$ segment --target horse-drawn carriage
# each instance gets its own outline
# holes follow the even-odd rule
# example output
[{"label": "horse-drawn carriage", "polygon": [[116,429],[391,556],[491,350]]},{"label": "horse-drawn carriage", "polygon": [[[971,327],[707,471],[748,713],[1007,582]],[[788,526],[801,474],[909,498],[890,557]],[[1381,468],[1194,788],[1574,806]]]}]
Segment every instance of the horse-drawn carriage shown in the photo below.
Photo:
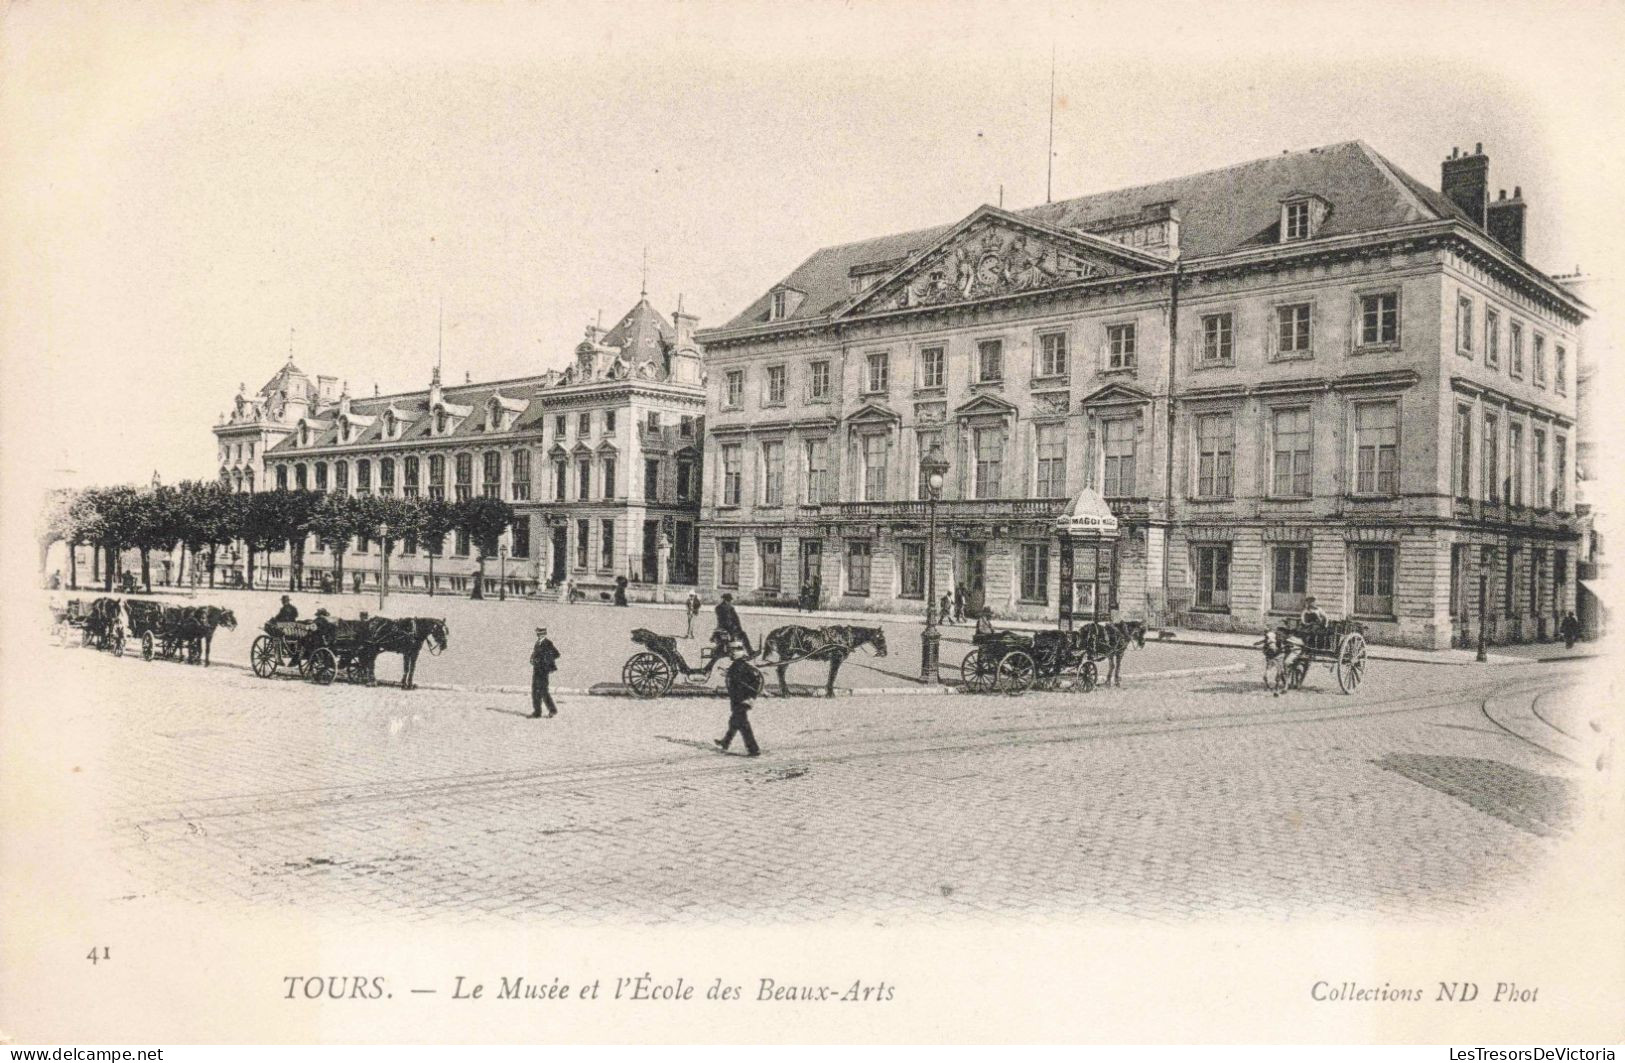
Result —
[{"label": "horse-drawn carriage", "polygon": [[297,671],[301,678],[326,686],[342,675],[347,681],[374,683],[378,656],[386,652],[399,653],[403,658],[402,689],[413,689],[417,658],[426,645],[431,655],[439,655],[450,642],[444,619],[428,618],[395,619],[375,617],[364,620],[341,620],[327,625],[311,621],[271,621],[265,625],[265,633],[257,637],[251,648],[251,668],[259,678],[270,678],[286,667]]},{"label": "horse-drawn carriage", "polygon": [[1346,619],[1306,625],[1297,619],[1289,620],[1265,636],[1260,644],[1265,652],[1265,685],[1275,694],[1300,687],[1306,678],[1311,664],[1324,663],[1335,673],[1340,690],[1347,695],[1353,693],[1362,681],[1367,659],[1367,647],[1362,624]]},{"label": "horse-drawn carriage", "polygon": [[61,609],[53,608],[53,630],[59,641],[65,643],[71,639],[71,631],[78,630],[80,645],[113,652],[115,656],[122,656],[126,642],[126,630],[120,616],[120,604],[117,599],[104,597],[95,599],[87,604],[81,599],[70,600]]},{"label": "horse-drawn carriage", "polygon": [[149,661],[156,658],[208,665],[214,632],[221,627],[235,630],[237,621],[231,610],[215,606],[180,606],[142,599],[127,599],[124,603],[129,638],[140,640],[143,659]]},{"label": "horse-drawn carriage", "polygon": [[998,692],[1017,696],[1030,689],[1088,693],[1100,682],[1099,662],[1107,662],[1107,682],[1118,681],[1121,660],[1131,642],[1144,646],[1144,625],[1136,621],[1088,623],[1074,630],[1046,630],[1028,634],[1015,631],[999,631],[974,637],[975,645],[961,663],[961,690],[967,693]]},{"label": "horse-drawn carriage", "polygon": [[[776,667],[781,697],[790,697],[786,674],[790,665],[809,660],[827,661],[830,665],[826,685],[826,696],[833,696],[835,679],[842,664],[858,647],[871,646],[878,657],[888,655],[883,629],[832,624],[818,629],[801,625],[787,625],[770,631],[762,640],[752,667]],[[623,682],[638,698],[657,698],[668,692],[678,677],[691,686],[707,685],[718,662],[729,659],[726,650],[728,638],[719,631],[710,642],[702,645],[699,666],[691,666],[677,647],[677,639],[640,628],[631,633],[632,640],[645,649],[632,655],[623,666]]]},{"label": "horse-drawn carriage", "polygon": [[631,632],[631,639],[645,649],[632,655],[623,666],[623,682],[638,698],[653,699],[665,695],[679,676],[689,686],[704,686],[709,682],[718,663],[729,659],[720,642],[715,640],[702,646],[698,667],[689,665],[677,646],[677,638],[656,633],[648,629],[638,628]]}]

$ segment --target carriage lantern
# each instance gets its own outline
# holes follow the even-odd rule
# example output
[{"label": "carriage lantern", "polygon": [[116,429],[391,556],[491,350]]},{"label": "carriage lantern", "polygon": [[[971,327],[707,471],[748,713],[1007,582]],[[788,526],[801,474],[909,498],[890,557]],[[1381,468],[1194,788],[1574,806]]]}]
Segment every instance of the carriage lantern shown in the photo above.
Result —
[{"label": "carriage lantern", "polygon": [[934,447],[930,453],[920,461],[921,480],[928,486],[928,507],[929,517],[926,610],[926,624],[922,633],[921,680],[939,682],[938,666],[940,643],[940,635],[937,624],[935,581],[936,508],[940,498],[949,466],[942,456],[941,447]]}]

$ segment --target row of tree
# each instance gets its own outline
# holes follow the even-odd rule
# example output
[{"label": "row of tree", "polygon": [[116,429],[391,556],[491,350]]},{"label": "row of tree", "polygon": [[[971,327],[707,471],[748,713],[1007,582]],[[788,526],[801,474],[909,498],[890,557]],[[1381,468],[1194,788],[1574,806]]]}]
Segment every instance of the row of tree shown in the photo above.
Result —
[{"label": "row of tree", "polygon": [[39,536],[42,570],[48,549],[56,542],[69,543],[70,583],[77,585],[76,546],[90,545],[106,560],[101,569],[107,591],[111,591],[116,558],[127,548],[140,552],[142,586],[151,590],[150,555],[182,547],[182,570],[189,554],[194,567],[205,557],[212,588],[217,551],[240,542],[247,556],[247,585],[254,586],[256,552],[287,549],[295,588],[303,587],[305,542],[312,535],[331,548],[336,581],[342,588],[344,556],[351,542],[361,537],[379,544],[385,563],[396,546],[408,542],[421,545],[430,558],[430,572],[449,534],[462,531],[477,550],[480,578],[474,581],[472,597],[483,597],[484,564],[516,517],[512,506],[500,499],[480,497],[460,501],[368,495],[356,496],[309,491],[272,491],[235,494],[216,482],[190,482],[144,490],[125,486],[53,492],[45,509]]}]

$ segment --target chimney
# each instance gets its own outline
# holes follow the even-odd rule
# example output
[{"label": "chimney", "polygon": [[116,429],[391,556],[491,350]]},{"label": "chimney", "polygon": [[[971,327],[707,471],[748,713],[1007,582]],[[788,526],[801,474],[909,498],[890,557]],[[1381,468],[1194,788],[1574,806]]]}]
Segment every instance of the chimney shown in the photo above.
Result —
[{"label": "chimney", "polygon": [[672,319],[675,331],[675,349],[680,350],[694,348],[696,345],[694,339],[694,331],[700,319],[696,316],[683,311],[680,301],[678,308],[674,313]]},{"label": "chimney", "polygon": [[1487,207],[1487,230],[1492,238],[1518,257],[1524,258],[1526,205],[1521,196],[1521,187],[1515,186],[1512,197],[1508,198],[1504,189],[1500,191],[1498,198]]},{"label": "chimney", "polygon": [[318,401],[323,404],[329,404],[336,401],[338,396],[338,381],[336,377],[319,375],[317,379]]},{"label": "chimney", "polygon": [[1485,227],[1488,192],[1487,179],[1489,160],[1482,150],[1482,143],[1478,143],[1471,155],[1461,155],[1459,148],[1453,148],[1452,155],[1442,162],[1441,192],[1481,228]]}]

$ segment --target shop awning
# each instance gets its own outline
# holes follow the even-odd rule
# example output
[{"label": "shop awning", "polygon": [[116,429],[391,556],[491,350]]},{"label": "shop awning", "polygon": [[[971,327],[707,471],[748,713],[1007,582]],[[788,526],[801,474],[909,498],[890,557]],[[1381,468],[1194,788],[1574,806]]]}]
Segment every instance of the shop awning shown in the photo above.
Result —
[{"label": "shop awning", "polygon": [[1118,521],[1100,493],[1090,488],[1084,488],[1068,505],[1056,519],[1055,530],[1059,534],[1074,538],[1101,539],[1116,539],[1119,534]]}]

